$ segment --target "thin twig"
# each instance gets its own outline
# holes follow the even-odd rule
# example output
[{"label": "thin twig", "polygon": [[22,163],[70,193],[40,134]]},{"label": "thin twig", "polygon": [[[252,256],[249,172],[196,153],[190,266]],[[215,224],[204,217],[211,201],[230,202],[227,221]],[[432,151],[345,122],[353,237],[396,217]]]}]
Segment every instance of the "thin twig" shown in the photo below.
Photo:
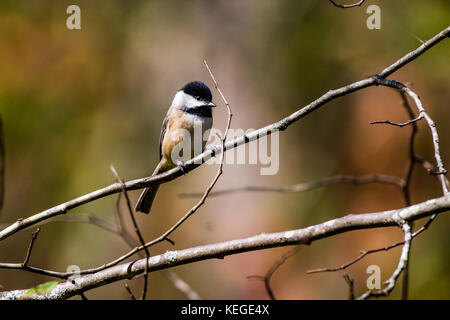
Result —
[{"label": "thin twig", "polygon": [[19,263],[0,263],[0,269],[16,269],[25,271],[37,274],[64,279],[65,279],[73,273],[67,275],[63,273],[58,272],[29,266],[28,264],[29,262],[34,244],[40,231],[40,228],[37,228],[33,233],[28,247],[23,262]]},{"label": "thin twig", "polygon": [[285,263],[286,260],[293,256],[299,251],[301,247],[300,246],[296,246],[284,254],[272,265],[268,271],[265,276],[253,275],[247,277],[247,279],[254,279],[264,281],[266,291],[269,296],[271,300],[276,300],[276,299],[270,284],[270,281],[273,275],[281,265]]},{"label": "thin twig", "polygon": [[37,228],[35,232],[33,232],[31,240],[27,250],[25,258],[23,262],[22,261],[22,266],[23,268],[26,267],[29,261],[33,247],[34,244],[40,231],[40,228]]},{"label": "thin twig", "polygon": [[162,275],[170,281],[171,281],[174,286],[179,290],[185,294],[190,300],[202,300],[202,299],[197,292],[192,289],[186,282],[175,273],[170,270],[162,270]]},{"label": "thin twig", "polygon": [[88,300],[88,299],[83,292],[80,292],[80,296],[82,300]]},{"label": "thin twig", "polygon": [[[418,130],[416,121],[411,121],[412,127],[409,143],[409,161],[404,179],[403,192],[406,206],[411,205],[411,198],[409,189],[411,180],[415,162],[419,162],[430,172],[433,167],[430,163],[415,154],[414,147],[414,143]],[[338,267],[332,268],[321,268],[307,271],[308,274],[322,272],[332,272],[345,269],[364,258],[366,255],[382,251],[386,251],[404,244],[404,241],[400,241],[389,246],[382,248],[365,251],[361,251],[360,255],[354,259]],[[409,260],[405,268],[402,283],[402,299],[407,299],[408,293],[408,280]],[[403,105],[408,114],[411,119],[416,119],[409,103],[405,92],[401,90],[396,90],[399,92],[402,99]],[[432,215],[425,225],[412,234],[412,238],[425,231],[435,218],[437,215]],[[445,178],[448,187],[448,180],[444,177]],[[420,113],[419,117],[424,115]]]},{"label": "thin twig", "polygon": [[127,291],[129,295],[131,300],[137,300],[132,291],[131,290],[131,289],[127,283],[124,284],[125,288]]},{"label": "thin twig", "polygon": [[[61,221],[78,222],[92,224],[100,228],[113,233],[121,237],[128,245],[132,249],[139,245],[139,244],[130,233],[125,226],[119,204],[120,204],[120,199],[122,194],[119,194],[116,203],[116,224],[111,223],[95,216],[85,216],[79,215],[62,217]],[[198,293],[193,290],[191,286],[177,275],[177,274],[170,270],[161,270],[162,274],[179,290],[188,298],[192,300],[202,300]],[[136,254],[141,258],[145,258],[145,254],[141,251]],[[138,278],[139,276],[134,277]]]},{"label": "thin twig", "polygon": [[176,230],[180,226],[191,216],[205,203],[206,199],[213,188],[217,182],[219,178],[223,173],[224,155],[225,143],[231,123],[232,114],[230,106],[228,102],[220,89],[216,80],[210,68],[205,59],[204,63],[214,83],[215,88],[219,93],[221,97],[227,108],[228,115],[226,127],[224,135],[222,139],[220,162],[220,164],[216,174],[214,178],[204,193],[202,197],[198,203],[193,207],[180,219],[168,230],[160,236],[152,241],[146,244],[142,243],[141,246],[147,250],[147,248],[155,244],[165,240],[172,241],[167,237]]},{"label": "thin twig", "polygon": [[361,0],[356,3],[353,4],[349,4],[345,5],[339,4],[332,0],[328,0],[335,6],[341,8],[350,8],[360,6],[364,3],[365,0]]},{"label": "thin twig", "polygon": [[[412,123],[412,127],[408,146],[409,158],[404,180],[405,180],[405,184],[403,190],[405,205],[407,206],[411,205],[411,197],[410,188],[412,177],[413,171],[416,163],[415,156],[415,150],[414,145],[418,130],[417,122]],[[409,259],[406,266],[403,274],[402,283],[402,300],[408,300],[409,284],[409,275],[410,263],[411,259]],[[410,119],[414,119],[415,115],[408,101],[407,94],[403,91],[397,90],[400,95],[402,100],[402,104],[406,111]],[[411,229],[413,229],[413,222],[411,222]],[[421,112],[419,116],[423,114]]]},{"label": "thin twig", "polygon": [[[241,193],[242,191],[253,192],[268,192],[289,193],[309,191],[318,188],[333,184],[340,183],[356,184],[357,185],[362,184],[375,183],[390,184],[399,187],[401,191],[405,183],[402,179],[394,176],[379,174],[373,174],[361,176],[356,176],[340,174],[338,175],[327,177],[310,182],[288,186],[275,187],[255,186],[246,186],[237,188],[233,188],[211,192],[210,197],[219,196],[234,193]],[[183,198],[197,197],[201,195],[200,193],[181,193],[179,196]]]},{"label": "thin twig", "polygon": [[[216,259],[240,253],[277,247],[311,243],[315,241],[353,230],[358,230],[381,227],[396,226],[403,220],[410,222],[442,212],[450,212],[450,196],[443,196],[439,198],[433,199],[404,208],[380,212],[361,214],[352,214],[305,228],[274,233],[259,234],[254,236],[184,249],[175,251],[171,251],[151,257],[148,263],[151,272],[209,259]],[[100,271],[93,274],[80,275],[77,281],[80,286],[76,287],[69,281],[60,283],[47,292],[43,293],[26,295],[27,289],[0,292],[0,299],[19,299],[23,298],[30,299],[66,299],[78,294],[80,290],[86,291],[144,273],[146,268],[147,258],[121,264]]]},{"label": "thin twig", "polygon": [[[405,184],[403,190],[406,207],[407,206],[411,205],[410,187],[412,175],[416,161],[415,158],[416,158],[414,146],[415,141],[418,131],[418,125],[414,122],[411,127],[412,127],[410,136],[408,149],[409,155],[409,160],[406,171],[404,180]],[[402,104],[411,119],[415,118],[411,107],[409,103],[405,92],[397,90],[402,98]]]},{"label": "thin twig", "polygon": [[[425,110],[419,97],[416,93],[409,88],[403,84],[395,80],[389,80],[379,77],[377,82],[382,85],[395,88],[400,90],[406,93],[412,98],[416,105],[419,111],[419,113],[423,115],[430,129],[432,135],[434,148],[434,154],[436,161],[440,174],[445,174],[447,171],[444,166],[440,152],[439,141],[439,136],[436,127],[435,123]],[[446,183],[444,178],[442,178],[441,182],[443,193],[444,194],[450,193]]]},{"label": "thin twig", "polygon": [[[387,251],[394,248],[399,246],[404,245],[405,241],[403,240],[384,247],[370,250],[361,250],[359,256],[340,266],[332,268],[321,268],[308,270],[306,273],[309,274],[325,272],[334,272],[346,269],[357,262],[361,260],[366,256],[375,253],[383,251]],[[428,228],[432,222],[432,219],[429,219],[424,225],[413,233],[412,234],[411,239],[414,238],[423,232],[428,229]],[[432,217],[436,215],[431,215]]]},{"label": "thin twig", "polygon": [[[145,242],[143,237],[141,233],[135,217],[133,208],[127,192],[125,188],[125,185],[112,164],[110,168],[117,180],[122,186],[123,194],[126,200],[127,205],[129,214],[134,227],[134,230],[139,239],[142,246],[144,246]],[[146,271],[144,277],[144,283],[141,296],[141,300],[145,300],[147,292],[148,282],[148,265],[147,263]],[[147,262],[150,257],[150,253],[147,247],[144,248],[146,256]]]},{"label": "thin twig", "polygon": [[354,290],[354,279],[350,278],[350,276],[346,273],[342,275],[347,284],[349,288],[349,300],[353,300],[355,299]]},{"label": "thin twig", "polygon": [[[447,27],[430,39],[426,41],[414,50],[408,53],[387,67],[376,75],[350,84],[335,90],[331,90],[309,104],[286,117],[276,122],[247,134],[227,142],[221,152],[235,148],[239,146],[256,140],[268,135],[274,130],[284,130],[291,125],[327,103],[337,98],[374,85],[378,84],[378,78],[383,78],[387,77],[418,57],[444,39],[446,39],[450,33],[450,27]],[[0,241],[26,228],[58,215],[64,214],[74,208],[93,201],[122,191],[122,187],[120,183],[116,183],[106,187],[92,192],[41,212],[24,219],[19,220],[0,231]],[[127,191],[140,189],[154,185],[158,185],[172,180],[182,175],[180,168],[176,167],[161,174],[144,178],[132,180],[125,183],[125,187]],[[211,158],[215,152],[211,150],[207,150],[194,158],[188,161],[184,164],[187,170],[191,170],[197,167]],[[125,256],[129,257],[143,248],[131,251]],[[115,264],[119,263],[124,260],[115,261]]]},{"label": "thin twig", "polygon": [[[450,32],[450,27],[447,27],[439,33],[383,70],[375,76],[367,78],[335,90],[331,90],[311,103],[279,121],[223,144],[221,152],[237,147],[241,145],[258,139],[267,135],[273,130],[284,130],[289,126],[330,101],[337,98],[367,87],[377,85],[380,77],[387,77],[421,55],[429,49],[444,39],[447,38]],[[66,213],[69,210],[100,198],[122,191],[122,185],[117,183],[104,188],[100,189],[85,195],[39,213],[25,219],[19,219],[14,223],[0,231],[0,240],[4,239],[14,234],[19,231],[58,215]],[[149,177],[130,181],[125,184],[126,190],[133,190],[167,182],[176,178],[182,174],[179,168],[175,168],[158,176]],[[140,251],[146,246],[141,246],[134,249],[111,262],[99,267],[80,271],[82,275],[103,271],[116,265]],[[198,166],[198,163],[202,163],[206,161],[212,156],[213,152],[210,149],[185,164],[189,170]],[[432,214],[445,210],[446,206],[444,196],[443,198],[430,200],[421,204],[434,206],[443,201],[442,206],[434,207]],[[66,277],[71,275],[71,273],[60,273],[54,272],[55,276],[61,276]],[[10,268],[12,264],[0,264],[0,267]],[[438,173],[444,173],[440,169]],[[445,180],[445,177],[439,176]],[[149,242],[148,246],[153,244]],[[46,271],[43,273],[52,273]],[[415,206],[406,208],[414,208]],[[381,225],[385,225],[384,221]]]},{"label": "thin twig", "polygon": [[441,178],[442,179],[444,180],[447,186],[447,188],[450,188],[450,183],[448,179],[444,176],[447,172],[446,170],[443,172],[440,171],[439,168],[432,164],[421,156],[416,155],[415,157],[415,161],[422,165],[429,175],[436,176],[440,182]]},{"label": "thin twig", "polygon": [[409,258],[411,239],[412,239],[411,230],[410,224],[408,222],[404,222],[402,226],[404,233],[404,244],[399,261],[397,267],[394,271],[390,278],[385,282],[386,286],[380,290],[370,290],[365,293],[358,298],[358,300],[364,300],[373,297],[388,296],[395,287],[396,282],[401,274],[404,270],[407,264]]},{"label": "thin twig", "polygon": [[412,124],[413,124],[419,121],[424,118],[424,115],[421,113],[418,117],[407,121],[403,123],[398,123],[387,120],[375,121],[370,122],[370,124],[387,124],[395,126],[402,127]]}]

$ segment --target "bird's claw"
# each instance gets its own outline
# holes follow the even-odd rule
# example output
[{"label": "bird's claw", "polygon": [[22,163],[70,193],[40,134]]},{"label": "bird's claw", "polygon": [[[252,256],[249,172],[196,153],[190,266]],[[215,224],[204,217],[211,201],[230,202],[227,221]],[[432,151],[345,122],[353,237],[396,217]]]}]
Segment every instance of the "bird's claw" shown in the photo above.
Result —
[{"label": "bird's claw", "polygon": [[179,160],[178,159],[176,164],[177,166],[183,174],[187,174],[188,172],[188,171],[186,167],[182,161]]}]

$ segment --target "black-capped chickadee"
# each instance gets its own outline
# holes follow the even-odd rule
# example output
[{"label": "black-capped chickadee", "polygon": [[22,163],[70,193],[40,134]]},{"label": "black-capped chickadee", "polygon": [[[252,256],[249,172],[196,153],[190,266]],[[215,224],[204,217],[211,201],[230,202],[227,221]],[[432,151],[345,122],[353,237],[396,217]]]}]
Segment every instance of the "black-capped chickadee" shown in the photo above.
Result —
[{"label": "black-capped chickadee", "polygon": [[[202,81],[194,81],[186,84],[176,93],[174,98],[165,118],[164,118],[160,135],[159,147],[160,161],[152,175],[156,175],[171,169],[177,166],[183,171],[185,171],[183,164],[177,152],[174,152],[176,146],[182,143],[191,143],[190,151],[191,150],[190,158],[183,155],[184,159],[190,159],[202,152],[205,146],[208,137],[203,135],[208,135],[213,123],[212,112],[211,108],[216,106],[212,101],[212,95],[210,90]],[[159,185],[155,185],[147,188],[143,191],[138,200],[135,209],[140,212],[149,213]],[[193,146],[201,143],[201,151]],[[187,137],[190,137],[190,141],[181,141]],[[187,133],[187,135],[179,134],[179,132]],[[201,141],[193,141],[196,139]]]}]

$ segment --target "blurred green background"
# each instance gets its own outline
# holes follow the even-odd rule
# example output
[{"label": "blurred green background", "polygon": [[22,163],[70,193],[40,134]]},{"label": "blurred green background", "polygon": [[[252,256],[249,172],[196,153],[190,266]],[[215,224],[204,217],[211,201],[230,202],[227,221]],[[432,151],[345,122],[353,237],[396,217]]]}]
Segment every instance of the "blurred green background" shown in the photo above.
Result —
[{"label": "blurred green background", "polygon": [[[158,162],[158,142],[161,123],[175,91],[188,81],[201,80],[213,87],[202,60],[208,61],[233,109],[233,128],[258,128],[281,119],[328,91],[376,73],[419,45],[446,27],[450,21],[450,2],[433,0],[368,1],[361,7],[343,10],[326,1],[303,0],[159,1],[75,1],[81,8],[81,30],[68,30],[66,9],[73,1],[5,1],[0,2],[0,111],[4,124],[6,152],[6,186],[5,203],[0,218],[3,227],[21,217],[26,217],[114,182],[109,166],[113,164],[123,178],[128,180],[149,175]],[[276,186],[296,184],[340,173],[353,174],[381,173],[404,176],[408,157],[407,142],[411,128],[368,125],[370,121],[387,119],[399,122],[408,120],[398,93],[386,88],[372,87],[331,102],[280,134],[280,170],[275,176],[260,176],[258,165],[226,165],[216,190],[247,185]],[[171,237],[177,245],[160,244],[152,249],[152,254],[258,234],[300,228],[352,213],[391,209],[403,206],[402,194],[395,187],[380,185],[335,185],[313,191],[293,194],[241,193],[211,199]],[[348,289],[340,273],[306,275],[307,269],[338,266],[356,257],[360,250],[382,247],[402,239],[401,230],[394,228],[352,232],[319,241],[305,247],[278,270],[271,281],[275,294],[279,299],[346,299]],[[129,251],[122,239],[95,226],[78,223],[50,222],[42,226],[29,263],[34,266],[63,271],[71,264],[85,268],[99,266]],[[266,299],[267,295],[261,282],[247,280],[248,275],[264,274],[288,247],[248,253],[173,268],[204,299]],[[418,93],[438,126],[444,163],[450,167],[449,40],[444,41],[390,77],[408,84]],[[413,241],[410,287],[410,298],[450,298],[449,216],[442,213],[427,231]],[[139,215],[138,219],[146,241],[158,236],[180,218],[197,200],[177,197],[182,191],[203,191],[215,174],[216,166],[203,166],[188,175],[162,186],[150,216]],[[373,263],[380,266],[383,281],[389,277],[396,266],[400,248],[367,257],[346,271],[355,279],[356,294],[366,290],[366,268]],[[0,242],[0,262],[22,262],[31,235],[31,228]],[[439,183],[417,166],[412,181],[412,201],[417,202],[441,195]],[[50,279],[22,271],[0,270],[0,290],[28,288]],[[186,297],[157,271],[150,276],[149,297],[153,299],[181,299]],[[69,216],[94,214],[114,223],[115,196],[111,196],[70,211]],[[123,281],[85,293],[88,298],[129,299]],[[431,137],[425,123],[420,122],[416,148],[418,153],[434,162]],[[372,3],[381,7],[381,30],[368,30],[366,9]],[[213,89],[214,100],[220,105],[214,111],[215,127],[223,131],[226,121],[226,109]],[[137,295],[143,280],[128,282]],[[390,298],[400,298],[399,285]],[[137,199],[139,191],[130,192],[133,202]]]}]

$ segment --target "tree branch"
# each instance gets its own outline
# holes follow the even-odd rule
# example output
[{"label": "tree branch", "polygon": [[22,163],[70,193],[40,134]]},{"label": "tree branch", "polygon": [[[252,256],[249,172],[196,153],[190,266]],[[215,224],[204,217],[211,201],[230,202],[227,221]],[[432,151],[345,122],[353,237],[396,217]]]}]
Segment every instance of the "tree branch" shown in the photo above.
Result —
[{"label": "tree branch", "polygon": [[[372,174],[360,176],[356,176],[341,174],[332,176],[305,183],[288,186],[275,187],[255,186],[247,186],[227,189],[211,192],[210,197],[220,196],[244,191],[251,192],[266,192],[289,193],[301,192],[308,191],[333,184],[342,183],[354,184],[356,185],[373,183],[390,184],[398,187],[402,189],[405,183],[403,179],[393,176],[381,174]],[[182,198],[200,197],[202,193],[182,193],[178,195]]]},{"label": "tree branch", "polygon": [[365,0],[361,0],[353,4],[349,4],[345,5],[339,4],[332,0],[328,0],[335,6],[341,8],[350,8],[360,6],[365,2]]},{"label": "tree branch", "polygon": [[28,248],[26,254],[24,261],[22,262],[22,266],[23,268],[27,266],[29,261],[34,244],[40,231],[40,228],[37,228],[35,232],[33,232],[31,240]]},{"label": "tree branch", "polygon": [[386,282],[386,288],[377,291],[373,290],[368,291],[356,299],[363,300],[372,297],[388,296],[395,287],[396,282],[399,277],[406,267],[408,263],[411,241],[412,237],[411,236],[411,228],[409,223],[405,222],[401,225],[405,235],[404,244],[399,261],[397,268],[394,271],[392,275]]},{"label": "tree branch", "polygon": [[265,287],[270,299],[275,300],[276,300],[275,296],[271,287],[270,281],[273,275],[278,269],[281,265],[285,263],[289,258],[293,256],[299,251],[301,247],[299,246],[293,248],[284,254],[270,267],[265,276],[254,275],[246,277],[249,279],[254,279],[264,281]]},{"label": "tree branch", "polygon": [[[435,218],[437,213],[449,210],[450,204],[448,181],[444,175],[446,171],[439,151],[439,139],[434,121],[426,112],[417,94],[398,81],[384,79],[414,59],[449,35],[450,26],[376,75],[326,93],[316,100],[285,118],[277,122],[225,143],[232,116],[230,107],[217,85],[209,66],[205,64],[228,110],[227,128],[221,144],[213,150],[209,150],[185,163],[186,170],[192,170],[219,153],[221,154],[221,164],[215,177],[199,202],[169,230],[158,238],[145,244],[141,240],[141,245],[115,260],[100,267],[82,271],[79,278],[59,284],[45,293],[23,295],[23,290],[0,293],[0,297],[9,298],[19,297],[26,298],[66,298],[105,284],[182,264],[213,258],[221,258],[227,255],[243,252],[280,246],[304,243],[308,244],[313,241],[351,230],[402,224],[405,234],[405,240],[399,264],[383,290],[364,294],[360,299],[372,296],[387,295],[392,291],[399,276],[407,266],[412,236],[410,222],[428,215],[430,218],[425,227]],[[419,110],[419,117],[408,122],[414,125],[423,116],[431,130],[437,166],[437,171],[429,170],[429,174],[435,174],[441,182],[444,196],[401,209],[387,211],[369,214],[351,215],[336,219],[308,228],[252,237],[177,251],[170,251],[165,254],[128,263],[118,264],[133,255],[161,241],[168,240],[167,236],[174,231],[202,205],[222,173],[224,151],[261,138],[270,134],[274,131],[282,130],[329,102],[337,98],[373,85],[383,85],[398,89],[412,98]],[[69,210],[95,200],[115,193],[138,189],[170,181],[183,174],[178,167],[159,175],[125,182],[119,182],[77,198],[24,219],[20,218],[14,223],[0,231],[0,241],[19,231],[65,213]],[[0,268],[20,269],[53,276],[65,279],[73,273],[61,273],[33,268],[27,265],[35,237],[33,236],[23,264],[0,263]],[[406,177],[410,180],[413,162]],[[386,123],[402,126],[407,124],[396,124],[388,121]],[[405,180],[402,184],[405,192],[405,184],[410,183]],[[414,138],[412,134],[411,144]]]},{"label": "tree branch", "polygon": [[[438,213],[450,210],[450,194],[404,208],[373,213],[357,214],[352,214],[302,229],[286,231],[276,233],[262,234],[250,237],[174,251],[169,251],[165,253],[151,257],[148,262],[150,272],[209,259],[222,258],[229,255],[258,250],[291,245],[306,244],[341,233],[353,230],[392,226],[396,226]],[[58,284],[50,290],[44,293],[23,295],[28,290],[17,290],[6,292],[0,292],[0,299],[65,299],[91,289],[110,283],[124,279],[128,279],[145,272],[148,259],[141,259],[133,262],[116,265],[92,274],[82,275],[75,279],[76,285],[69,281]],[[405,235],[405,241],[409,241]]]},{"label": "tree branch", "polygon": [[[413,99],[419,111],[420,115],[422,115],[426,121],[430,129],[433,139],[434,150],[435,152],[434,154],[439,172],[440,175],[443,175],[447,173],[447,171],[444,166],[440,152],[439,141],[439,136],[436,129],[436,125],[432,118],[428,114],[425,110],[419,97],[416,93],[403,84],[395,80],[388,80],[383,78],[379,78],[378,82],[382,85],[398,89],[407,94]],[[445,194],[450,193],[446,183],[444,178],[440,178],[443,192]]]},{"label": "tree branch", "polygon": [[354,300],[355,297],[354,292],[354,279],[351,279],[349,275],[345,273],[343,276],[343,277],[347,284],[349,288],[349,292],[348,297],[349,295],[349,300]]},{"label": "tree branch", "polygon": [[424,118],[423,114],[421,113],[418,117],[407,121],[403,123],[398,123],[387,120],[375,121],[370,122],[370,124],[387,124],[395,126],[402,127],[412,124],[413,124],[418,121],[419,121]]},{"label": "tree branch", "polygon": [[[145,245],[145,242],[138,225],[136,220],[133,208],[127,192],[124,186],[124,183],[118,174],[116,170],[112,164],[110,168],[116,178],[116,180],[120,183],[122,187],[122,191],[125,198],[130,218],[133,224],[134,230],[139,240],[141,245]],[[148,266],[144,276],[144,282],[141,296],[141,300],[145,300],[147,292],[148,282]],[[147,260],[149,259],[150,255],[148,248],[144,248],[144,250]],[[131,293],[131,289],[127,289],[130,291]]]},{"label": "tree branch", "polygon": [[[346,269],[357,262],[361,260],[368,255],[379,252],[383,251],[387,251],[399,246],[404,245],[405,241],[403,240],[384,247],[370,250],[362,250],[359,256],[340,266],[332,268],[321,268],[308,270],[306,273],[309,274],[327,272],[334,272]],[[411,235],[411,239],[415,238],[418,235],[427,229],[431,222],[430,219],[427,223]]]},{"label": "tree branch", "polygon": [[[230,149],[235,148],[241,145],[258,139],[268,135],[275,130],[284,130],[292,124],[327,103],[337,98],[379,83],[379,79],[387,77],[405,65],[418,57],[438,43],[449,36],[450,30],[449,26],[432,38],[426,41],[416,49],[410,52],[394,63],[386,68],[376,75],[353,83],[335,90],[330,90],[319,98],[283,119],[267,126],[232,140],[224,144],[223,147],[216,146],[216,150],[207,150],[200,155],[186,162],[185,166],[187,170],[192,170],[208,160],[213,156]],[[87,194],[36,214],[24,219],[19,219],[14,223],[0,231],[0,241],[23,229],[55,216],[63,214],[74,208],[90,202],[122,191],[122,186],[119,182]],[[129,181],[125,183],[125,190],[136,190],[170,181],[182,175],[181,170],[177,167],[158,175]]]}]

